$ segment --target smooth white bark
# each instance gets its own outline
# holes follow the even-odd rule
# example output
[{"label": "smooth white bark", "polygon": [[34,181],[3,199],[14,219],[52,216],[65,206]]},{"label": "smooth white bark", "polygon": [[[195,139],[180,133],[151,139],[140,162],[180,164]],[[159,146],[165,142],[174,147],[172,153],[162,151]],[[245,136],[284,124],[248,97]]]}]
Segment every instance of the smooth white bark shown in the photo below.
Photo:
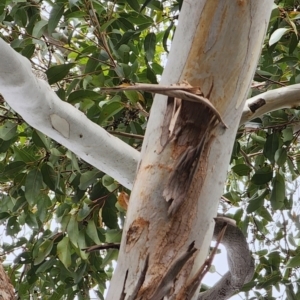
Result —
[{"label": "smooth white bark", "polygon": [[81,112],[71,105],[65,102],[60,100],[56,94],[46,82],[35,77],[32,72],[30,62],[24,57],[13,50],[0,38],[0,92],[9,105],[30,125],[39,130],[56,141],[70,149],[77,155],[84,160],[102,171],[110,175],[127,188],[131,189],[136,170],[136,166],[139,159],[139,152],[134,149],[119,139],[111,135],[99,126],[91,121]]}]

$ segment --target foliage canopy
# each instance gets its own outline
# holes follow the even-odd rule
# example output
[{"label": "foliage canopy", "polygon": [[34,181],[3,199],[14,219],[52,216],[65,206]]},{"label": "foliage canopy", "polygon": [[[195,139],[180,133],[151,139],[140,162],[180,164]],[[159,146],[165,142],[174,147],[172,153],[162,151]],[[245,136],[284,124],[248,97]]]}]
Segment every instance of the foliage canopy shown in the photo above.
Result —
[{"label": "foliage canopy", "polygon": [[[126,214],[126,200],[129,192],[112,178],[79,159],[70,151],[29,126],[3,100],[0,107],[0,182],[1,192],[0,221],[5,231],[6,238],[2,241],[3,256],[13,252],[17,254],[12,264],[7,267],[7,271],[21,299],[37,298],[48,299],[89,299],[89,290],[95,288],[100,300],[113,271],[112,263],[117,257],[117,249],[87,252],[83,249],[108,243],[119,243]],[[5,0],[0,5],[0,36],[15,50],[29,59],[38,77],[45,72],[48,81],[61,99],[77,107],[93,121],[135,148],[140,149],[152,101],[152,94],[132,91],[116,94],[101,94],[99,86],[112,86],[134,82],[157,83],[160,78],[175,29],[182,1],[132,0],[128,1],[76,0],[41,1],[37,0]],[[243,287],[245,292],[253,290],[248,299],[298,299],[300,295],[300,283],[299,279],[300,253],[299,241],[300,231],[299,206],[295,192],[299,182],[300,162],[300,152],[298,148],[300,111],[296,108],[280,110],[265,115],[239,128],[233,150],[230,169],[220,206],[220,212],[231,215],[248,238],[256,261],[256,272],[252,282]],[[252,96],[271,89],[300,82],[300,77],[298,36],[300,27],[300,2],[288,0],[275,2],[265,41],[251,91]]]}]

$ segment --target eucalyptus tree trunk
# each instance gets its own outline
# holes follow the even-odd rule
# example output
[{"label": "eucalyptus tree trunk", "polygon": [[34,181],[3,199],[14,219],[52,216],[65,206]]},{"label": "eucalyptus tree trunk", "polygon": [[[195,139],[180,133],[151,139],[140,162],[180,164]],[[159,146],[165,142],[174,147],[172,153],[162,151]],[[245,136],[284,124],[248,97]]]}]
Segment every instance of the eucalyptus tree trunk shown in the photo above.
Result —
[{"label": "eucalyptus tree trunk", "polygon": [[16,299],[13,286],[3,267],[1,263],[0,265],[0,299],[3,300],[11,300]]},{"label": "eucalyptus tree trunk", "polygon": [[[189,0],[184,1],[168,62],[162,77],[161,84],[166,85],[186,82],[192,86],[201,88],[196,92],[211,102],[215,111],[202,103],[190,102],[172,97],[157,95],[153,104],[134,185],[132,192],[117,265],[108,293],[107,299],[150,299],[154,300],[167,299],[198,299],[195,275],[206,259],[214,227],[214,222],[228,167],[233,143],[246,97],[251,83],[267,27],[273,0]],[[224,122],[220,122],[219,114]]]}]

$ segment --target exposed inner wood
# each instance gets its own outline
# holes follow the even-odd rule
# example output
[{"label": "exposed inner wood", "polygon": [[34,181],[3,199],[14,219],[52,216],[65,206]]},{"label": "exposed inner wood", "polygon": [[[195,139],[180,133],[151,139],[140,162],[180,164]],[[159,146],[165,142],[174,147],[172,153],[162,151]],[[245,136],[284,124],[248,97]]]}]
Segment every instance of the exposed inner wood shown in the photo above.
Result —
[{"label": "exposed inner wood", "polygon": [[165,148],[167,144],[172,143],[172,159],[174,160],[173,169],[169,176],[168,182],[164,190],[163,195],[170,204],[168,211],[169,215],[174,215],[183,201],[186,199],[192,180],[201,158],[206,159],[203,155],[203,150],[210,141],[213,130],[219,121],[213,111],[199,103],[193,103],[186,101],[179,102],[178,99],[169,97],[167,107],[164,125],[162,129],[161,142],[162,147]]}]

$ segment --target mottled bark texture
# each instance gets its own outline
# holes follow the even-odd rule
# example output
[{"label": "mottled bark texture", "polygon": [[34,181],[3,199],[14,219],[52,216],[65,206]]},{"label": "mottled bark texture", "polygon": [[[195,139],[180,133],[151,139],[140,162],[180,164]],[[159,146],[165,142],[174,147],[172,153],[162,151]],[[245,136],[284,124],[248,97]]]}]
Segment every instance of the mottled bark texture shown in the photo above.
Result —
[{"label": "mottled bark texture", "polygon": [[3,300],[13,300],[17,298],[15,298],[14,289],[11,283],[9,278],[6,273],[1,263],[0,265],[0,299]]}]

